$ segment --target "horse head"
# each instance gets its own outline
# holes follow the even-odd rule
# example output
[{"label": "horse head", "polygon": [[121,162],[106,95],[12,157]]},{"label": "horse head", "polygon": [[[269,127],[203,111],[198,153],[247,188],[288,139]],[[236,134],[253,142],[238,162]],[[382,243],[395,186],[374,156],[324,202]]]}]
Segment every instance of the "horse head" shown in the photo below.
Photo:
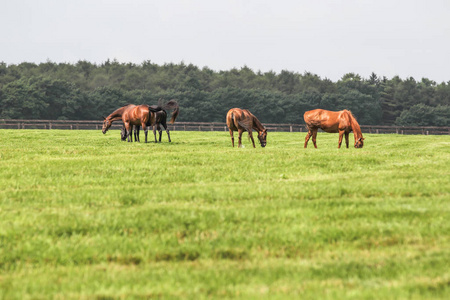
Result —
[{"label": "horse head", "polygon": [[103,117],[104,119],[102,129],[102,133],[105,134],[111,126],[112,124],[111,120],[107,118]]},{"label": "horse head", "polygon": [[267,143],[266,139],[267,137],[267,129],[262,129],[264,130],[259,131],[258,136],[258,138],[262,147],[265,147]]},{"label": "horse head", "polygon": [[357,139],[354,146],[356,148],[362,148],[363,146],[363,142],[364,138],[360,137],[362,138]]},{"label": "horse head", "polygon": [[126,140],[127,136],[127,134],[125,126],[122,126],[121,131],[121,140],[124,141]]}]

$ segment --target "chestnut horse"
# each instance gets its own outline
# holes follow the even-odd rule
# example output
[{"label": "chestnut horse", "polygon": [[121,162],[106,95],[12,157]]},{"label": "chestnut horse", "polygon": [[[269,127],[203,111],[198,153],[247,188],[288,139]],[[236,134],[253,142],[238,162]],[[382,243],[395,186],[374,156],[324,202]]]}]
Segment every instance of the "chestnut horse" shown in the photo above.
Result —
[{"label": "chestnut horse", "polygon": [[336,112],[319,109],[304,112],[304,118],[308,131],[305,140],[304,148],[306,148],[309,140],[311,136],[315,148],[317,148],[316,141],[317,132],[319,128],[328,133],[339,133],[339,139],[338,148],[341,147],[343,137],[345,134],[346,147],[349,148],[349,133],[353,130],[355,141],[354,148],[362,148],[364,139],[359,125],[352,113],[348,110],[344,110]]},{"label": "chestnut horse", "polygon": [[150,110],[148,105],[134,105],[130,104],[120,108],[116,110],[104,119],[102,130],[104,135],[111,126],[114,121],[118,120],[122,120],[126,129],[127,133],[128,142],[132,142],[131,132],[133,125],[137,126],[141,126],[144,130],[145,134],[145,141],[147,144],[147,137],[148,131],[146,125],[150,118]]},{"label": "chestnut horse", "polygon": [[109,115],[105,118],[106,117],[103,117],[104,121],[103,120],[102,133],[104,134],[108,131],[112,124],[112,122],[119,120],[122,120],[122,116],[125,111],[131,108],[136,106],[132,104],[128,104],[124,106],[119,108],[114,111]]},{"label": "chestnut horse", "polygon": [[[149,106],[150,114],[149,120],[146,125],[148,126],[152,126],[155,139],[155,143],[157,142],[156,133],[156,128],[159,133],[159,142],[161,142],[162,135],[162,131],[161,127],[162,125],[166,132],[167,133],[169,142],[171,142],[170,133],[167,124],[167,114],[166,109],[173,109],[173,110],[170,122],[172,124],[174,123],[179,113],[179,107],[177,101],[171,100],[165,104],[162,104]],[[138,125],[134,127],[135,140],[139,141],[139,134],[140,126]],[[124,125],[121,130],[121,139],[124,140],[126,139],[126,130]]]},{"label": "chestnut horse", "polygon": [[228,111],[226,118],[226,122],[229,129],[230,134],[232,142],[232,146],[234,147],[234,140],[233,131],[238,131],[239,136],[238,143],[238,147],[242,147],[241,137],[243,132],[247,131],[255,149],[255,144],[252,133],[252,130],[256,130],[258,133],[258,138],[260,143],[262,147],[266,147],[267,130],[257,118],[249,111],[245,109],[233,108]]}]

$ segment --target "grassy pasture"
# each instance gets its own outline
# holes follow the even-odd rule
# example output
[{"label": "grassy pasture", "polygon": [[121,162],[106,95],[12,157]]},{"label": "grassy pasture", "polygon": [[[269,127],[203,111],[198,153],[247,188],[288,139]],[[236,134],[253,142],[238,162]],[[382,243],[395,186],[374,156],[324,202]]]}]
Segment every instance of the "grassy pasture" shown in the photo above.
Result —
[{"label": "grassy pasture", "polygon": [[164,132],[162,144],[121,142],[119,131],[109,131],[105,136],[98,131],[30,130],[0,130],[0,299],[79,298],[242,298],[363,299],[450,298],[450,136],[365,135],[365,148],[337,149],[338,134],[318,133],[318,149],[303,149],[305,133],[269,133],[267,147],[253,149],[246,137],[243,149],[232,148],[228,132],[172,132],[173,143],[168,143]]}]

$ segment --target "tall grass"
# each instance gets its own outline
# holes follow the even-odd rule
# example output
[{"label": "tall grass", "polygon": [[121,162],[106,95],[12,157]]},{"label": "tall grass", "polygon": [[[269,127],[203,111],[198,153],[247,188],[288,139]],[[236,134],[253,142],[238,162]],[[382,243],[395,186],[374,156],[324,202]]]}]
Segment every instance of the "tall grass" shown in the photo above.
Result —
[{"label": "tall grass", "polygon": [[114,297],[137,298],[166,297],[199,298],[219,297],[236,298],[308,298],[313,299],[450,298],[450,136],[366,135],[364,149],[337,149],[337,135],[323,133],[318,136],[318,149],[303,147],[304,133],[269,133],[267,147],[253,149],[249,141],[244,140],[245,149],[232,148],[228,132],[171,132],[173,143],[168,143],[165,134],[161,144],[121,142],[118,130],[103,135],[98,131],[23,130],[0,130],[0,298],[103,298]]}]

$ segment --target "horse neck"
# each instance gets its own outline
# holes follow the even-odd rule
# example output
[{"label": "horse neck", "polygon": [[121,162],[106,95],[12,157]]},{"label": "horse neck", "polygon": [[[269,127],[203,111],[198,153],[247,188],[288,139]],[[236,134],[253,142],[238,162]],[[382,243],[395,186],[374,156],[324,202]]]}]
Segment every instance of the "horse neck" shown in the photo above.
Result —
[{"label": "horse neck", "polygon": [[361,129],[358,123],[352,114],[350,114],[351,122],[352,132],[353,130],[355,141],[363,137]]},{"label": "horse neck", "polygon": [[123,107],[122,107],[118,109],[117,109],[108,116],[107,119],[112,120],[110,121],[115,121],[121,119],[122,115],[124,111],[127,106]]},{"label": "horse neck", "polygon": [[265,128],[259,120],[254,116],[253,117],[253,129],[258,130],[258,132],[263,131]]}]

